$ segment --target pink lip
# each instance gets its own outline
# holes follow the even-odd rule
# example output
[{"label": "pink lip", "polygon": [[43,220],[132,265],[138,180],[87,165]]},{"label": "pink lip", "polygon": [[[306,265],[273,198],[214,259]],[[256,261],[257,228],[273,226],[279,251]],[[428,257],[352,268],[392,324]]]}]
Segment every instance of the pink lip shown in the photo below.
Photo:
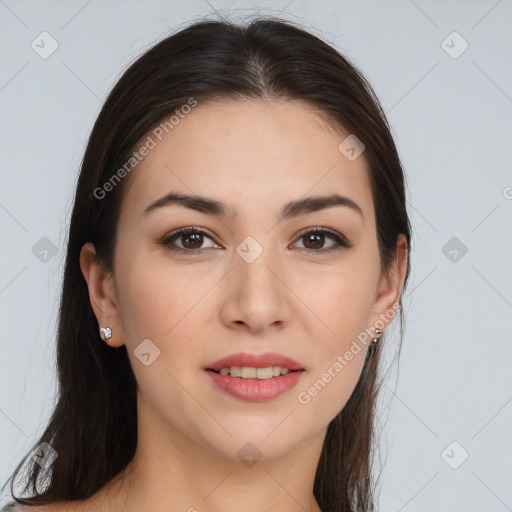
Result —
[{"label": "pink lip", "polygon": [[271,400],[291,389],[297,385],[305,370],[292,371],[284,375],[263,380],[257,379],[245,379],[229,376],[231,375],[224,376],[211,370],[206,370],[207,373],[218,387],[232,396],[241,399],[256,402]]},{"label": "pink lip", "polygon": [[205,369],[218,371],[223,368],[235,366],[246,367],[262,368],[274,366],[279,366],[282,368],[287,368],[290,370],[304,370],[304,368],[301,364],[294,360],[285,356],[275,353],[254,354],[244,353],[237,353],[218,360],[208,365]]}]

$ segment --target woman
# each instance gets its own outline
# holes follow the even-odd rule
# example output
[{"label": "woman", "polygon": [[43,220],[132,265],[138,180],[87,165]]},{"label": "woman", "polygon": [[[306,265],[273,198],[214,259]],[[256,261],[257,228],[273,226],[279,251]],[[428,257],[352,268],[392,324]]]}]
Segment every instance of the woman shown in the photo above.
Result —
[{"label": "woman", "polygon": [[25,461],[30,461],[29,477],[17,510],[192,511],[244,510],[331,511],[374,510],[376,489],[371,473],[375,404],[382,336],[399,308],[409,272],[410,225],[406,209],[403,171],[385,116],[371,86],[355,67],[325,42],[286,21],[264,18],[245,25],[214,21],[198,22],[159,42],[129,67],[113,89],[96,120],[82,163],[71,221],[59,321],[57,354],[59,399],[46,430],[10,478],[11,488]]}]

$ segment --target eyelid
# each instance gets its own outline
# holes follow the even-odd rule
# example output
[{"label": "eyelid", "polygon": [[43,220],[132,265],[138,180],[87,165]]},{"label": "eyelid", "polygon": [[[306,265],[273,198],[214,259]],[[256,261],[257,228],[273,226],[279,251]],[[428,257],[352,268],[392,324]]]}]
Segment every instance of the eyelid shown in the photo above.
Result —
[{"label": "eyelid", "polygon": [[298,234],[297,238],[300,238],[305,235],[309,233],[315,233],[317,232],[330,234],[334,239],[339,239],[348,246],[353,246],[353,244],[341,233],[332,229],[321,226],[314,226],[305,229]]},{"label": "eyelid", "polygon": [[[205,235],[216,243],[214,244],[221,245],[216,242],[214,235],[207,230],[203,228],[196,226],[187,226],[178,228],[166,234],[159,242],[163,245],[169,245],[170,241],[178,236],[183,233],[195,232],[201,234]],[[184,249],[177,247],[176,250],[182,250],[188,252],[198,252],[203,249],[194,249],[196,250],[188,249]]]}]

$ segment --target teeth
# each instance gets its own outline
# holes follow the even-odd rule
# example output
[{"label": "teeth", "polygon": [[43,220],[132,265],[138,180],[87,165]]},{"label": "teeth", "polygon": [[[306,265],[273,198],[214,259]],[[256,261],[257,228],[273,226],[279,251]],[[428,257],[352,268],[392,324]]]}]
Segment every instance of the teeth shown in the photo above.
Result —
[{"label": "teeth", "polygon": [[278,366],[274,367],[259,368],[234,366],[223,368],[219,371],[220,374],[225,376],[229,375],[233,377],[237,377],[247,379],[253,379],[255,378],[263,380],[268,379],[289,373],[290,370],[286,368],[282,368]]},{"label": "teeth", "polygon": [[237,376],[247,379],[251,378],[252,379],[256,378],[257,374],[260,369],[253,368],[247,367],[242,367],[240,370],[240,374]]}]

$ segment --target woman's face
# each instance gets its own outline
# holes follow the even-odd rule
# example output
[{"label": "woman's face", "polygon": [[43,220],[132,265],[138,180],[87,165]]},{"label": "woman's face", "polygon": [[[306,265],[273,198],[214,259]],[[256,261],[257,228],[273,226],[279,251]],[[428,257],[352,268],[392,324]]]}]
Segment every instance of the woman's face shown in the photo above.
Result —
[{"label": "woman's face", "polygon": [[[251,442],[265,459],[277,458],[320,433],[345,405],[358,381],[369,344],[358,341],[358,337],[398,300],[397,282],[381,278],[373,205],[364,154],[352,161],[337,148],[348,133],[336,131],[303,103],[290,101],[246,102],[200,103],[160,140],[151,132],[155,146],[131,172],[120,214],[111,295],[113,307],[100,315],[100,325],[113,325],[112,344],[126,345],[138,385],[139,398],[144,414],[197,445],[230,458],[240,458],[239,450]],[[208,368],[213,362],[236,353],[263,354],[271,352],[296,360],[304,371],[296,373],[295,386],[270,399],[261,389],[249,398],[228,393],[216,384]],[[169,200],[147,209],[170,193],[215,200],[215,208],[198,202],[195,209]],[[307,203],[305,207],[286,208],[289,203],[337,195],[350,199],[356,206]],[[235,384],[235,394],[253,383],[224,377]],[[262,380],[271,392],[279,378]],[[336,237],[348,240],[350,247],[340,245]],[[187,228],[189,232],[171,236],[180,228]],[[323,232],[307,235],[314,228]]]}]

